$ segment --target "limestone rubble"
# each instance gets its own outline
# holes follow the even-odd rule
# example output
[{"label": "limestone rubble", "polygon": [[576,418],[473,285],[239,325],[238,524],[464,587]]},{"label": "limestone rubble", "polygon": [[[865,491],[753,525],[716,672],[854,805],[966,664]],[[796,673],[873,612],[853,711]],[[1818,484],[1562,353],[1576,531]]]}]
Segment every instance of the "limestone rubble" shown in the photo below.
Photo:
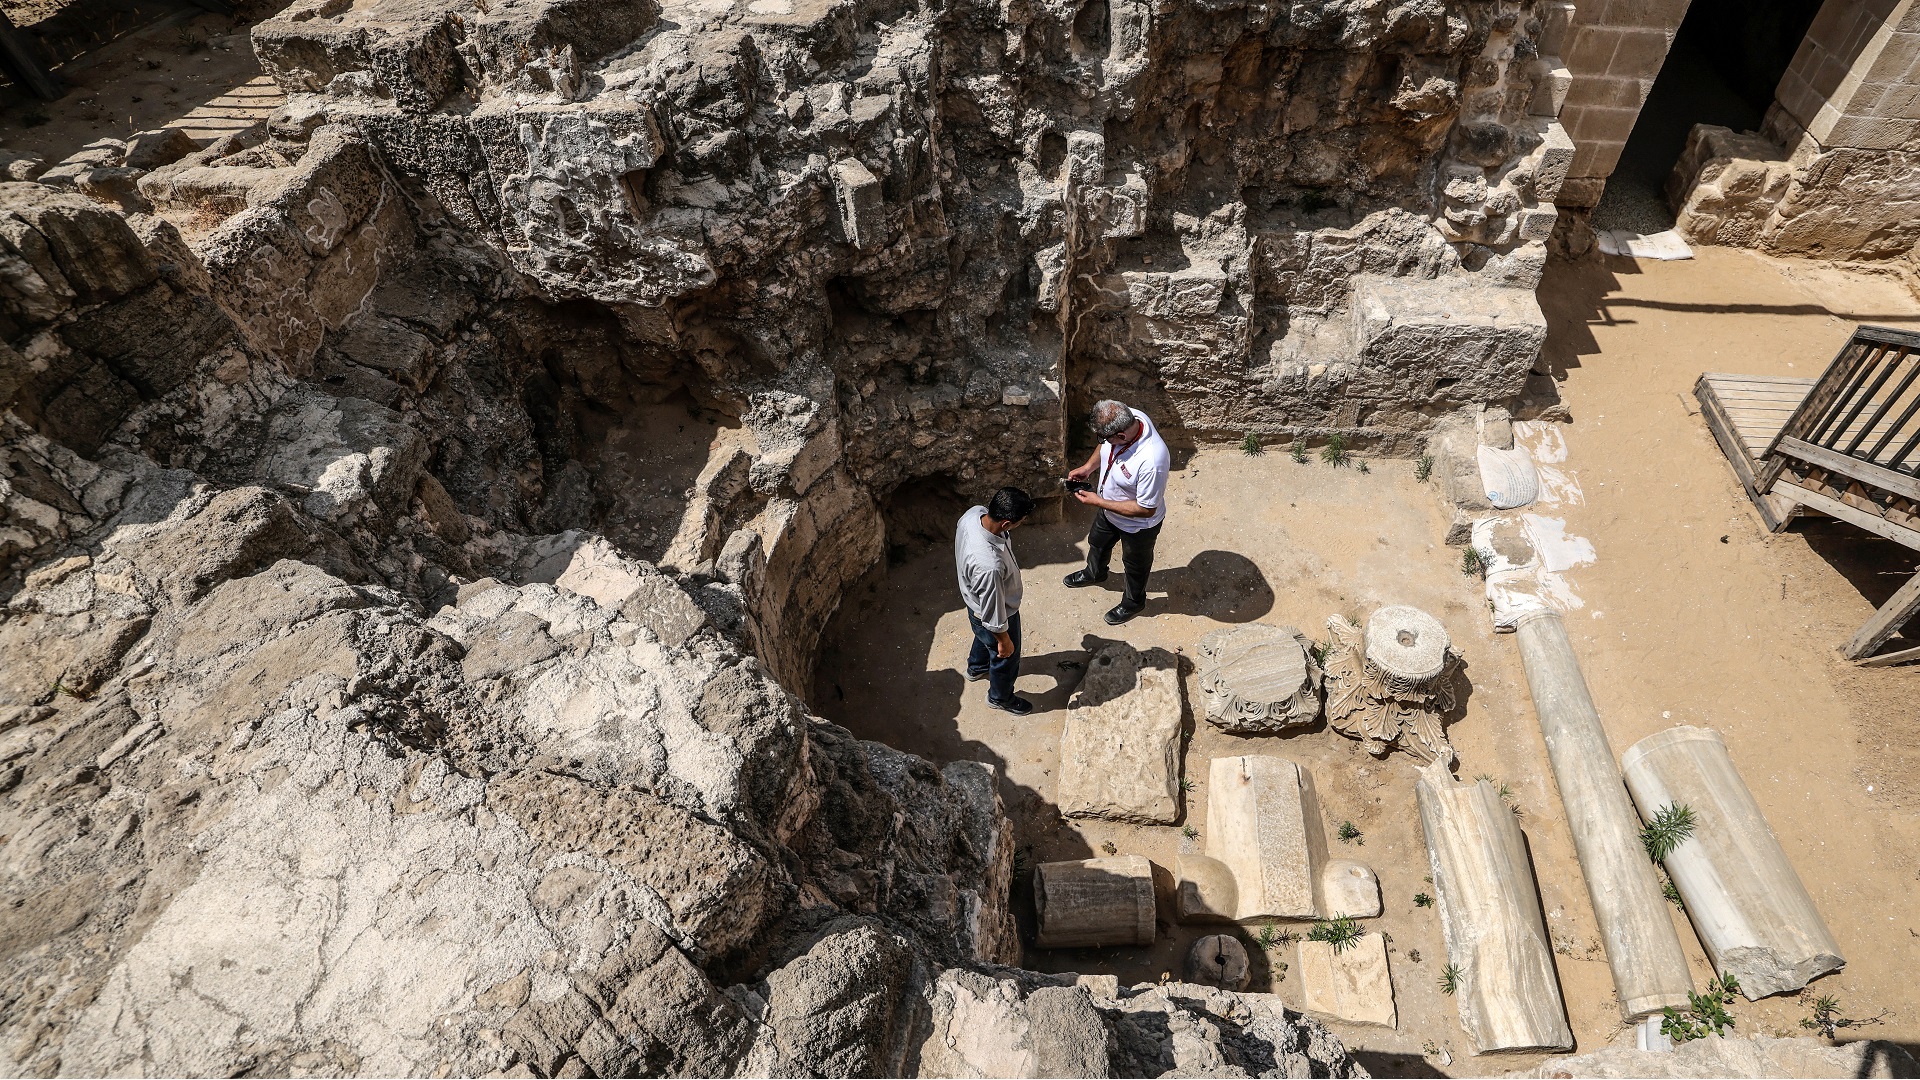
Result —
[{"label": "limestone rubble", "polygon": [[1174,5],[1137,0],[924,6],[854,0],[302,0],[253,29],[258,57],[289,98],[263,129],[193,148],[163,132],[95,144],[65,163],[12,162],[0,187],[0,927],[0,1069],[12,1073],[878,1074],[1075,1068],[1128,1075],[1210,1069],[1360,1075],[1331,1035],[1261,996],[1176,986],[1130,990],[1022,973],[1007,901],[1013,844],[986,766],[929,764],[813,719],[797,697],[839,595],[925,514],[921,492],[976,497],[1008,482],[1051,496],[1076,416],[1096,395],[1125,394],[1185,442],[1243,432],[1412,439],[1443,412],[1517,394],[1544,330],[1532,293],[1572,146],[1534,103],[1541,18],[1526,0]]}]

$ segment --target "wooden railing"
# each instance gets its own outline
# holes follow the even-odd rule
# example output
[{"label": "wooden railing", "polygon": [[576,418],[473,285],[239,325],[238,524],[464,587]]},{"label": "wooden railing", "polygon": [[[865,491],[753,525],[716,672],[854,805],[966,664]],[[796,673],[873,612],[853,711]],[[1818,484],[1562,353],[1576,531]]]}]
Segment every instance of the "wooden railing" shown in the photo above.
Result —
[{"label": "wooden railing", "polygon": [[[1920,551],[1920,411],[1920,334],[1864,325],[1856,331],[1768,447],[1759,464],[1757,490],[1845,521]],[[1850,659],[1868,656],[1920,609],[1920,575],[1916,575],[1866,624],[1844,650]]]}]

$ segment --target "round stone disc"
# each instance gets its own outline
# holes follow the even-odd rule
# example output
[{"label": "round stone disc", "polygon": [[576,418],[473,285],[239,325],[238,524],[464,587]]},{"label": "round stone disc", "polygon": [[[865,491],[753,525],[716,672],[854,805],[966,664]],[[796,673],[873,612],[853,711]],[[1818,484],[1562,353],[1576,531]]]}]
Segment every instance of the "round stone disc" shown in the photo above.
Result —
[{"label": "round stone disc", "polygon": [[1392,676],[1416,683],[1437,678],[1444,670],[1450,642],[1447,632],[1436,618],[1412,606],[1397,605],[1377,609],[1369,619],[1365,631],[1365,654],[1367,659]]},{"label": "round stone disc", "polygon": [[1307,678],[1306,655],[1295,637],[1271,627],[1249,626],[1235,632],[1221,650],[1217,671],[1221,679],[1242,699],[1260,702],[1283,702],[1298,693]]}]

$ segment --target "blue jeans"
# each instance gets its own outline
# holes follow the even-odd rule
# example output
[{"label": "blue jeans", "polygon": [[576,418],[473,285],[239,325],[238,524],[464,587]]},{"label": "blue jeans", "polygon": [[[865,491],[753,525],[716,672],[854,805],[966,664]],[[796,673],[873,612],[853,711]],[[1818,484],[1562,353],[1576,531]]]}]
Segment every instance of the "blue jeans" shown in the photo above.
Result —
[{"label": "blue jeans", "polygon": [[997,655],[997,637],[993,632],[986,629],[980,620],[969,612],[969,619],[974,637],[967,663],[967,670],[970,675],[988,674],[988,699],[996,703],[1005,703],[1014,697],[1014,684],[1019,672],[1021,649],[1020,619],[1017,612],[1010,616],[1007,632],[1013,642],[1013,653],[1004,659]]}]

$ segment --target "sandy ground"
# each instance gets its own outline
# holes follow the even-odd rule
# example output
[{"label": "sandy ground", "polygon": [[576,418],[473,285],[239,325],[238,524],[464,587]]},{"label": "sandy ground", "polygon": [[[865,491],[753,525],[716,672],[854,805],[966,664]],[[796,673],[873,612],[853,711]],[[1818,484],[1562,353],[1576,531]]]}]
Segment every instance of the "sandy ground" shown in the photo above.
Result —
[{"label": "sandy ground", "polygon": [[[248,22],[158,0],[114,0],[91,10],[78,26],[64,27],[74,19],[67,13],[52,16],[51,5],[42,4],[44,21],[62,20],[63,29],[55,32],[51,50],[62,62],[55,70],[69,89],[58,101],[43,102],[0,87],[0,148],[40,154],[52,165],[100,138],[125,138],[134,132],[177,125],[202,144],[265,119],[285,98],[261,73],[250,44]],[[18,23],[23,13],[11,3],[5,5]]]},{"label": "sandy ground", "polygon": [[[1708,248],[1693,262],[1555,264],[1540,292],[1552,326],[1547,353],[1575,419],[1553,429],[1566,442],[1572,492],[1550,512],[1594,546],[1598,559],[1563,575],[1579,601],[1567,624],[1616,750],[1680,722],[1717,727],[1850,960],[1848,969],[1815,985],[1856,1018],[1881,1017],[1853,1036],[1920,1042],[1910,974],[1920,959],[1920,911],[1909,898],[1920,877],[1919,669],[1854,669],[1834,651],[1914,567],[1913,553],[1830,522],[1765,534],[1691,403],[1690,386],[1702,370],[1817,374],[1857,321],[1920,323],[1920,304],[1897,282]],[[1178,465],[1150,592],[1150,617],[1111,629],[1099,617],[1117,598],[1109,588],[1067,591],[1059,580],[1080,561],[1087,515],[1075,507],[1065,522],[1024,527],[1014,539],[1027,568],[1022,691],[1041,707],[1021,720],[984,707],[984,688],[960,676],[968,635],[947,551],[936,546],[857,586],[830,630],[815,686],[814,708],[862,735],[941,759],[972,758],[995,763],[1029,863],[1119,851],[1169,867],[1182,844],[1204,844],[1208,760],[1248,752],[1292,756],[1314,772],[1330,829],[1350,819],[1364,836],[1337,853],[1369,862],[1381,878],[1385,913],[1369,927],[1389,933],[1399,1029],[1333,1025],[1377,1075],[1490,1074],[1527,1066],[1529,1057],[1472,1058],[1452,1003],[1436,985],[1445,953],[1436,914],[1412,901],[1430,888],[1406,755],[1377,761],[1325,726],[1286,738],[1240,739],[1188,718],[1186,814],[1178,826],[1145,828],[1061,819],[1054,802],[1059,737],[1078,664],[1103,639],[1185,651],[1216,626],[1253,620],[1294,625],[1323,640],[1328,615],[1362,616],[1383,603],[1414,603],[1442,619],[1464,659],[1470,691],[1451,732],[1463,778],[1486,774],[1511,786],[1529,836],[1567,1005],[1580,1050],[1627,1039],[1513,641],[1491,631],[1478,581],[1461,575],[1437,493],[1415,481],[1410,462],[1370,460],[1370,473],[1209,447]],[[1039,969],[1112,972],[1131,982],[1178,975],[1188,943],[1209,929],[1165,923],[1153,949],[1027,953]],[[1797,1034],[1807,1006],[1792,996],[1732,1007],[1741,1033]],[[1290,944],[1265,952],[1255,986],[1298,1002]],[[1675,920],[1701,983],[1713,973],[1678,909]],[[1032,918],[1025,885],[1014,897],[1020,918]],[[1187,665],[1188,713],[1200,698]]]}]

